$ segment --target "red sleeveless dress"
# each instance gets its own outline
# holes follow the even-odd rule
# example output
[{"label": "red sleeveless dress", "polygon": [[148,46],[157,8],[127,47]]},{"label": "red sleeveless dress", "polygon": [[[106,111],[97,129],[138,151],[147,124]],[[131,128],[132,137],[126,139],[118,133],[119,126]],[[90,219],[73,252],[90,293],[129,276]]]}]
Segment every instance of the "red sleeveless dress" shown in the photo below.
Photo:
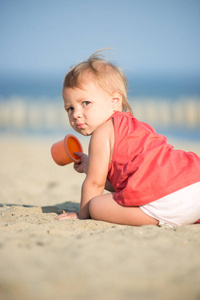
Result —
[{"label": "red sleeveless dress", "polygon": [[[200,181],[200,158],[194,152],[187,152],[180,150],[175,150],[172,145],[167,144],[167,138],[162,135],[156,133],[154,129],[145,123],[138,121],[130,112],[116,112],[109,118],[113,120],[114,124],[115,140],[112,159],[108,169],[108,180],[115,189],[114,198],[117,203],[124,206],[138,206],[146,204],[159,199],[167,195],[192,184]],[[200,202],[200,194],[199,199]]]}]

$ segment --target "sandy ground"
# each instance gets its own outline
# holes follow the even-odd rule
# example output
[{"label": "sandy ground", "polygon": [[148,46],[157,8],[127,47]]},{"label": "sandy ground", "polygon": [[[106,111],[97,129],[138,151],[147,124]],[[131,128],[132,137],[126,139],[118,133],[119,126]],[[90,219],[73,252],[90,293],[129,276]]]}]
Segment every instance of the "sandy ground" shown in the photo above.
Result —
[{"label": "sandy ground", "polygon": [[[183,226],[176,229],[150,226],[136,227],[121,226],[92,220],[66,220],[59,222],[54,219],[61,210],[72,211],[78,208],[80,196],[80,187],[85,175],[75,173],[73,166],[59,167],[53,161],[50,155],[50,148],[55,139],[27,138],[14,137],[14,138],[2,136],[0,144],[0,288],[0,299],[4,300],[61,299],[90,299],[94,300],[107,299],[111,300],[148,299],[178,299],[185,300],[200,299],[200,225],[193,225]],[[176,141],[174,146],[187,150],[192,150],[200,155],[200,143],[191,143]]]}]

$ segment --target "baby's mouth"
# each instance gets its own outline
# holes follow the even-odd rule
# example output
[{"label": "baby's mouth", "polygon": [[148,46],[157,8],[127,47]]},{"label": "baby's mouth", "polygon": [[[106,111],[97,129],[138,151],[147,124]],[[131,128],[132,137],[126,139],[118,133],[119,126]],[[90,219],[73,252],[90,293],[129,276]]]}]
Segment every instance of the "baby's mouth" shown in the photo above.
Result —
[{"label": "baby's mouth", "polygon": [[76,126],[79,130],[80,129],[85,127],[85,124],[83,123],[80,123],[76,124]]}]

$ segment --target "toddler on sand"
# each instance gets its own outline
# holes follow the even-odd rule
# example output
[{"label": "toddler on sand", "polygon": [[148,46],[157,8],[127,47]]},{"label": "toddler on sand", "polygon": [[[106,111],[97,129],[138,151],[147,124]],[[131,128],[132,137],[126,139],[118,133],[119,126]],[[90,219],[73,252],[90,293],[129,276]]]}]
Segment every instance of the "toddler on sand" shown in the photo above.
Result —
[{"label": "toddler on sand", "polygon": [[[75,171],[87,174],[82,186],[80,209],[78,213],[64,213],[58,216],[58,220],[73,218],[85,219],[90,218],[119,224],[132,225],[146,225],[151,224],[158,225],[167,224],[171,226],[177,226],[196,223],[200,218],[200,159],[195,153],[176,150],[167,143],[166,137],[156,133],[154,129],[145,123],[139,121],[133,116],[132,111],[127,99],[127,79],[119,67],[103,59],[97,51],[87,60],[71,68],[64,78],[63,87],[63,97],[70,124],[74,130],[85,136],[91,135],[89,147],[89,154],[75,153],[81,160],[80,164],[74,164]],[[109,190],[108,194],[103,194],[104,189]]]}]

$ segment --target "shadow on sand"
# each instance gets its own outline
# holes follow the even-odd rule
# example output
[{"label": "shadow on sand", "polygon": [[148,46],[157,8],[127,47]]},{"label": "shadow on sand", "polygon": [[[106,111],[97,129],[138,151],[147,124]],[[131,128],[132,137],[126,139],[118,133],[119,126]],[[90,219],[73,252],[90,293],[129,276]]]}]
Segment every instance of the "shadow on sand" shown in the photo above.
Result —
[{"label": "shadow on sand", "polygon": [[[79,203],[72,202],[70,201],[66,201],[68,202],[61,203],[54,206],[43,206],[41,207],[42,213],[55,213],[59,214],[63,212],[77,212],[79,209]],[[37,206],[29,205],[21,205],[15,204],[9,203],[11,204],[0,204],[0,207],[19,207],[32,208]]]}]

